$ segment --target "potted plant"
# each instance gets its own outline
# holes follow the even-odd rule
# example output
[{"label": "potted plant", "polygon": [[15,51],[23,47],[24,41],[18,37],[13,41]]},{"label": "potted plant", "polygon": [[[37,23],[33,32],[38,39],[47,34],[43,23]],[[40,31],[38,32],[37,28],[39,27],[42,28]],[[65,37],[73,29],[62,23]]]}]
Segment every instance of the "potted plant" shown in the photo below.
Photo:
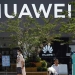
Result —
[{"label": "potted plant", "polygon": [[47,67],[47,64],[45,60],[44,59],[41,63],[42,68],[43,67]]},{"label": "potted plant", "polygon": [[25,67],[26,65],[26,71],[29,72],[36,72],[37,70],[37,68],[34,62],[29,62],[31,63],[26,63]]},{"label": "potted plant", "polygon": [[47,71],[47,67],[37,67],[37,71]]}]

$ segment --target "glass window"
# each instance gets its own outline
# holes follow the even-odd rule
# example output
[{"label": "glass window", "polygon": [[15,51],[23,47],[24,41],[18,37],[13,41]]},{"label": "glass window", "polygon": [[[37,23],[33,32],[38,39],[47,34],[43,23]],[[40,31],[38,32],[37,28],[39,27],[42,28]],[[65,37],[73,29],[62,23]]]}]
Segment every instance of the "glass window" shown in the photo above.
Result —
[{"label": "glass window", "polygon": [[[0,59],[0,72],[5,72],[5,68],[3,67],[2,66],[2,55],[9,55],[10,57],[10,64],[11,62],[10,68],[9,66],[7,71],[10,72],[16,72],[16,57],[15,59],[16,55],[16,52],[15,54],[12,52],[14,51],[9,48],[0,48],[0,54],[1,52]],[[15,56],[15,57],[14,58],[14,56]],[[13,67],[14,67],[14,68],[13,69]]]}]

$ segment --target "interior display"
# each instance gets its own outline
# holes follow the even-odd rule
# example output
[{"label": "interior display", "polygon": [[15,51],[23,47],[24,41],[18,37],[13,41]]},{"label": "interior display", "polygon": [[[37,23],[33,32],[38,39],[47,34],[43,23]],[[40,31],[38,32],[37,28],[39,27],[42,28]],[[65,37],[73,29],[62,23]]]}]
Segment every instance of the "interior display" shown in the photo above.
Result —
[{"label": "interior display", "polygon": [[10,56],[3,55],[2,58],[2,66],[5,67],[9,67],[10,65]]},{"label": "interior display", "polygon": [[4,71],[5,70],[4,67],[6,66],[11,66],[9,67],[8,68],[9,70],[13,70],[11,68],[12,66],[11,65],[15,64],[13,65],[15,65],[16,61],[16,55],[17,57],[16,53],[17,54],[16,50],[8,48],[0,48],[1,57],[0,58],[0,71]]},{"label": "interior display", "polygon": [[67,75],[68,73],[68,69],[67,64],[59,64],[59,74],[66,74]]}]

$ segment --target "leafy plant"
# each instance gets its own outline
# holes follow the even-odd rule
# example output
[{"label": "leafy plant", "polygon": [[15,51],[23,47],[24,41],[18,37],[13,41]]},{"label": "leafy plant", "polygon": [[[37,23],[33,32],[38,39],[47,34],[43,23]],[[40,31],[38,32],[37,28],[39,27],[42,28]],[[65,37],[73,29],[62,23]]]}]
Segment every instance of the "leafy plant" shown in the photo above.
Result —
[{"label": "leafy plant", "polygon": [[[12,48],[19,46],[17,47],[23,48],[23,52],[25,52],[25,54],[23,55],[28,56],[34,52],[36,52],[37,54],[38,50],[33,50],[30,48],[35,47],[40,47],[37,45],[42,44],[42,41],[46,38],[47,39],[47,43],[52,41],[55,37],[58,37],[60,33],[56,33],[55,29],[58,25],[59,22],[59,25],[61,21],[59,21],[59,19],[54,20],[52,16],[49,17],[51,18],[46,19],[42,17],[41,19],[43,23],[38,22],[38,20],[33,18],[31,18],[28,16],[27,18],[23,19],[18,19],[16,15],[15,19],[8,19],[7,21],[3,22],[0,24],[0,28],[1,28],[5,29],[2,31],[5,32],[11,33],[10,36],[12,40],[12,43],[8,46]],[[41,39],[41,40],[38,39],[42,38]],[[15,42],[17,43],[14,43]]]},{"label": "leafy plant", "polygon": [[36,56],[31,55],[33,56],[27,58],[26,61],[27,62],[40,62],[41,60],[41,58],[35,55]]},{"label": "leafy plant", "polygon": [[43,67],[47,67],[47,64],[45,60],[41,62],[42,66]]},{"label": "leafy plant", "polygon": [[40,62],[41,60],[41,58],[40,57],[36,57],[35,61],[36,60],[35,62]]},{"label": "leafy plant", "polygon": [[36,67],[35,63],[33,62],[28,62],[30,63],[25,63],[25,67]]},{"label": "leafy plant", "polygon": [[25,67],[30,67],[30,63],[25,63]]},{"label": "leafy plant", "polygon": [[47,67],[42,67],[42,71],[47,71]]},{"label": "leafy plant", "polygon": [[47,67],[37,67],[37,71],[47,71]]},{"label": "leafy plant", "polygon": [[42,71],[42,67],[37,67],[37,71]]}]

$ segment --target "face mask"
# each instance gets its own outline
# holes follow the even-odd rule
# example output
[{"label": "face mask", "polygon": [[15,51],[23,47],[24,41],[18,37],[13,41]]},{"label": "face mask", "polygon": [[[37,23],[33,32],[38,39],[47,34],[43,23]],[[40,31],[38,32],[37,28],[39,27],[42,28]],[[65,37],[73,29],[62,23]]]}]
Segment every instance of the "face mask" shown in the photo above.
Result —
[{"label": "face mask", "polygon": [[20,53],[21,52],[17,52],[18,56]]}]

